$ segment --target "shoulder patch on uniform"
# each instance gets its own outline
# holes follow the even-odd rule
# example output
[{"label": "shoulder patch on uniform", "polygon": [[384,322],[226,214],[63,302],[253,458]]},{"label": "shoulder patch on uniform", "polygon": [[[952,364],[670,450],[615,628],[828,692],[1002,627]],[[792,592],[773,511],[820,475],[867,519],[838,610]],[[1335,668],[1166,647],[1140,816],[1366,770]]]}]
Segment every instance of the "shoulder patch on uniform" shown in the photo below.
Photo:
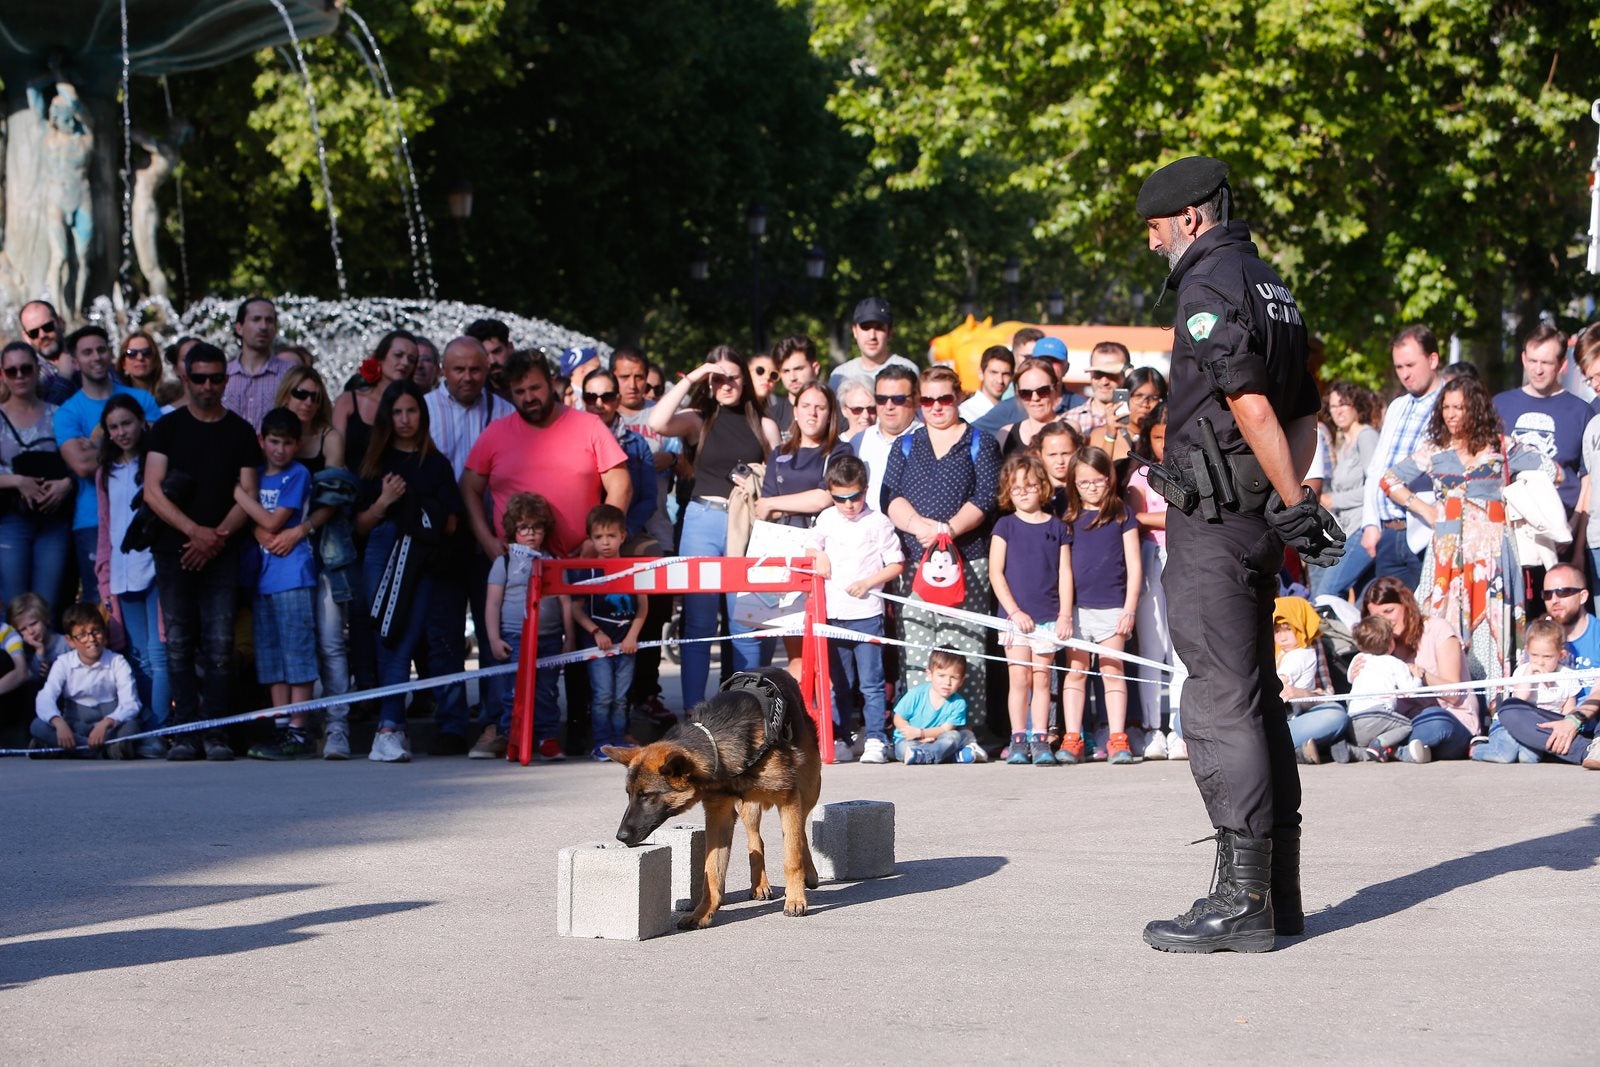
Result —
[{"label": "shoulder patch on uniform", "polygon": [[1208,312],[1200,312],[1190,316],[1186,323],[1187,328],[1194,340],[1198,341],[1207,339],[1219,318],[1215,314]]}]

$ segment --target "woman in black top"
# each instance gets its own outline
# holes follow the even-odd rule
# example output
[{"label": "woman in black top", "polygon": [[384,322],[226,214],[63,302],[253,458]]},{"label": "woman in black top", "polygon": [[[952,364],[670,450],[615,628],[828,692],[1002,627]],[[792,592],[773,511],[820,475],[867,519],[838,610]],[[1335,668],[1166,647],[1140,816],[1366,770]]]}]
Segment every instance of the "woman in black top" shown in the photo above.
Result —
[{"label": "woman in black top", "polygon": [[[728,498],[735,477],[749,477],[757,485],[758,475],[737,475],[737,467],[761,465],[780,441],[777,426],[763,411],[752,384],[745,358],[728,345],[714,347],[705,362],[680,379],[649,412],[649,425],[659,433],[698,441],[694,471],[694,494],[685,512],[679,551],[684,556],[723,556],[727,554]],[[681,646],[681,679],[684,707],[691,709],[703,700],[710,663],[710,645],[699,641]],[[718,608],[716,594],[692,594],[684,596],[683,637],[709,637],[716,631]],[[733,641],[737,669],[757,668],[763,658],[759,640],[745,638]]]},{"label": "woman in black top", "polygon": [[[372,607],[370,615],[377,638],[378,685],[403,683],[409,676],[410,662],[426,628],[431,587],[427,557],[432,546],[454,529],[463,507],[451,464],[430,442],[428,411],[422,391],[408,378],[390,383],[384,390],[374,418],[371,442],[361,463],[362,488],[356,503],[355,532],[367,538],[363,559],[366,592]],[[381,762],[403,762],[410,759],[404,732],[404,699],[394,695],[380,701],[378,734],[368,759]]]},{"label": "woman in black top", "polygon": [[[392,330],[381,337],[370,360],[364,363],[360,377],[371,384],[341,394],[333,408],[332,425],[343,436],[352,464],[358,464],[366,452],[373,429],[373,420],[386,389],[392,382],[412,380],[418,356],[418,350],[415,335],[403,330]],[[374,365],[375,370],[369,378],[369,372]]]}]

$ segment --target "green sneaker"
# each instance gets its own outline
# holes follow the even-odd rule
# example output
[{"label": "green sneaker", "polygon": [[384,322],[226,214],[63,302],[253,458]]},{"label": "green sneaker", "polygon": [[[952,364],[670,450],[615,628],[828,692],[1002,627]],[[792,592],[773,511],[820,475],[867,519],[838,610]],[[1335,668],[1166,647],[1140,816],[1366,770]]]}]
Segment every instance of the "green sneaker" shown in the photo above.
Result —
[{"label": "green sneaker", "polygon": [[252,746],[247,753],[248,758],[272,761],[287,761],[315,756],[315,749],[304,731],[296,728],[288,728],[280,731],[278,740],[272,744]]}]

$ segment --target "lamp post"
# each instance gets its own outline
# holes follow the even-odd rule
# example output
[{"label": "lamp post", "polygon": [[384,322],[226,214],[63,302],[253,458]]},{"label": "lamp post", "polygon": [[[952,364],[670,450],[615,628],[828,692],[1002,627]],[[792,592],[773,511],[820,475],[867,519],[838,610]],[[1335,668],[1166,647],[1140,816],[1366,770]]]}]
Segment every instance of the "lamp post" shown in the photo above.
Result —
[{"label": "lamp post", "polygon": [[1064,317],[1065,309],[1065,297],[1059,288],[1054,288],[1047,293],[1046,302],[1047,313],[1052,324]]},{"label": "lamp post", "polygon": [[1014,321],[1017,315],[1018,295],[1018,288],[1020,281],[1020,261],[1016,255],[1011,255],[1005,260],[1002,271],[1002,278],[1006,286],[1007,304],[1007,318]]},{"label": "lamp post", "polygon": [[752,332],[752,355],[765,349],[765,340],[761,266],[761,248],[765,237],[767,225],[767,211],[761,204],[752,204],[747,211],[746,222],[751,244],[752,283],[750,293]]},{"label": "lamp post", "polygon": [[455,182],[446,193],[449,216],[458,223],[463,223],[472,216],[474,189],[472,183],[463,177]]}]

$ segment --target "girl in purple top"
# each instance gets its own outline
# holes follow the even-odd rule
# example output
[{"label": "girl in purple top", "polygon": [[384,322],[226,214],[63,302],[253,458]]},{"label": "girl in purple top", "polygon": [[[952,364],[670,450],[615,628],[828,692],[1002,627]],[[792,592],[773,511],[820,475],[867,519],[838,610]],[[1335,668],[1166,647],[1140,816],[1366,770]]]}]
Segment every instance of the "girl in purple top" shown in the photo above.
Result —
[{"label": "girl in purple top", "polygon": [[[1074,454],[1068,473],[1068,523],[1071,535],[1070,580],[1062,604],[1071,616],[1066,634],[1121,652],[1134,627],[1142,573],[1138,522],[1119,494],[1111,457],[1099,447],[1088,447]],[[1092,653],[1074,649],[1068,651],[1069,672],[1064,682],[1064,707],[1066,734],[1055,758],[1061,763],[1081,762],[1085,749],[1082,736],[1086,675]],[[1108,762],[1122,765],[1133,761],[1126,732],[1127,696],[1121,660],[1100,658],[1109,734],[1107,749]]]},{"label": "girl in purple top", "polygon": [[999,505],[1009,511],[996,522],[989,545],[989,572],[993,591],[1013,630],[999,633],[1009,661],[1008,707],[1012,732],[1008,764],[1055,765],[1047,737],[1050,699],[1049,675],[1057,649],[1055,635],[1059,627],[1070,627],[1070,617],[1065,608],[1070,596],[1071,567],[1068,530],[1062,520],[1043,510],[1051,480],[1043,462],[1031,453],[1016,453],[1005,462],[999,479]]}]

